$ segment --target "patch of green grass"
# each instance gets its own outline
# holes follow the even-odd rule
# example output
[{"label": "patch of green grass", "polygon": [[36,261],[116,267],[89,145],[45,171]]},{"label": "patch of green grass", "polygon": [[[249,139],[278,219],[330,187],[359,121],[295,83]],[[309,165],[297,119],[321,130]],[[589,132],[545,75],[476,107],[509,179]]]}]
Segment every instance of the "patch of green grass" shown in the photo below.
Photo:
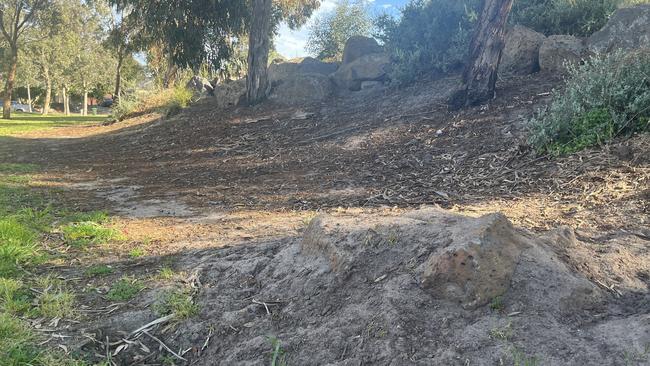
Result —
[{"label": "patch of green grass", "polygon": [[35,172],[39,169],[38,165],[31,164],[9,163],[0,163],[0,174],[13,174],[11,175],[20,174],[26,174]]},{"label": "patch of green grass", "polygon": [[97,265],[95,266],[89,267],[84,273],[88,276],[104,276],[113,273],[113,269],[110,267],[106,265]]},{"label": "patch of green grass", "polygon": [[102,244],[114,240],[120,240],[122,237],[118,231],[111,228],[107,228],[96,222],[90,221],[85,221],[81,222],[77,222],[66,225],[62,227],[62,231],[64,234],[65,240],[70,244],[76,246],[85,246],[91,244]]},{"label": "patch of green grass", "polygon": [[90,211],[88,212],[64,212],[65,217],[67,221],[72,223],[77,222],[93,222],[99,224],[106,224],[109,220],[109,216],[107,212],[103,211]]},{"label": "patch of green grass", "polygon": [[183,320],[194,316],[198,314],[199,308],[197,304],[195,304],[191,294],[186,291],[178,290],[171,290],[164,292],[160,299],[154,306],[154,310],[161,315],[165,315],[174,314],[177,320]]},{"label": "patch of green grass", "polygon": [[515,348],[513,348],[511,352],[512,352],[513,362],[514,366],[537,366],[540,364],[535,356],[530,357],[523,352]]},{"label": "patch of green grass", "polygon": [[32,365],[38,356],[38,352],[33,343],[34,337],[25,323],[19,319],[12,316],[6,313],[0,313],[0,365]]},{"label": "patch of green grass", "polygon": [[31,306],[31,295],[20,280],[5,278],[0,277],[0,309],[3,313],[7,313],[13,315],[20,315],[29,311]]},{"label": "patch of green grass", "polygon": [[157,278],[161,280],[165,280],[168,281],[173,279],[177,274],[169,267],[164,267],[158,271]]},{"label": "patch of green grass", "polygon": [[12,218],[4,219],[0,218],[0,277],[8,277],[16,274],[20,266],[30,263],[38,254],[38,250],[35,243],[35,234],[29,228]]},{"label": "patch of green grass", "polygon": [[52,290],[47,290],[37,297],[38,305],[38,311],[41,316],[52,318],[58,317],[59,318],[72,318],[74,315],[75,297],[72,292],[62,289],[56,289]]},{"label": "patch of green grass", "polygon": [[493,310],[497,311],[501,311],[504,309],[505,305],[501,296],[497,296],[491,301],[490,306],[490,308]]},{"label": "patch of green grass", "polygon": [[36,310],[39,315],[44,317],[53,318],[57,317],[62,318],[70,318],[74,316],[75,298],[74,294],[66,289],[63,281],[50,275],[38,277],[33,281],[36,288],[40,289],[40,293],[36,297]]},{"label": "patch of green grass", "polygon": [[137,258],[145,256],[146,253],[144,249],[140,248],[133,248],[133,249],[129,251],[129,257],[133,258]]},{"label": "patch of green grass", "polygon": [[145,286],[136,279],[128,277],[123,277],[113,285],[107,294],[107,298],[112,301],[126,301],[130,300],[136,296]]},{"label": "patch of green grass", "polygon": [[94,124],[105,120],[107,116],[71,116],[55,115],[43,116],[39,114],[31,113],[12,113],[12,120],[0,120],[0,136],[9,136],[38,130],[42,130],[79,125],[83,125]]}]

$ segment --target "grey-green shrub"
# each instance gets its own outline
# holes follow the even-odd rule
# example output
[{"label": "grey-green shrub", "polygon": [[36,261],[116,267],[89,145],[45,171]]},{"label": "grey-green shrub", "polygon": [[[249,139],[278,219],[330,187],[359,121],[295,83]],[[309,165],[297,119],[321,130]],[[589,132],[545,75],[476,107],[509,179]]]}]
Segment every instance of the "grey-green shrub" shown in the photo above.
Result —
[{"label": "grey-green shrub", "polygon": [[611,54],[593,57],[581,66],[570,67],[566,85],[563,90],[555,92],[551,104],[539,112],[531,121],[531,134],[528,142],[540,153],[548,152],[554,155],[569,153],[591,146],[603,144],[614,137],[639,131],[649,130],[650,110],[650,50],[628,52],[618,51]]},{"label": "grey-green shrub", "polygon": [[587,36],[601,29],[606,23],[612,13],[619,7],[650,2],[650,0],[515,0],[510,17],[510,23],[524,25],[547,35],[558,34],[566,34],[578,36]]},{"label": "grey-green shrub", "polygon": [[443,74],[460,69],[465,62],[474,25],[478,16],[477,9],[479,5],[479,0],[413,0],[402,9],[401,19],[396,19],[385,15],[378,18],[375,23],[378,30],[377,37],[382,41],[393,59],[393,68],[389,75],[394,84],[399,85],[409,84],[426,74]]}]

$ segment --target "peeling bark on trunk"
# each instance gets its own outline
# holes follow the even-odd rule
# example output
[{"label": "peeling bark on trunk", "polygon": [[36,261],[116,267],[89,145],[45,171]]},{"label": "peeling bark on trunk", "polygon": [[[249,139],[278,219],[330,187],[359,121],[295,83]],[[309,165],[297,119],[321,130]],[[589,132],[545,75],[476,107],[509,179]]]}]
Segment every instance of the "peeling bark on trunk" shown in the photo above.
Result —
[{"label": "peeling bark on trunk", "polygon": [[268,79],[267,72],[270,44],[272,0],[252,0],[252,17],[249,38],[248,63],[248,70],[246,84],[246,99],[249,105],[253,105],[258,103],[265,99],[268,91]]},{"label": "peeling bark on trunk", "polygon": [[513,0],[484,0],[481,14],[470,48],[469,61],[466,66],[463,75],[463,87],[449,100],[450,108],[457,109],[467,106],[477,105],[494,98],[497,78],[497,72],[504,44],[505,30],[508,16],[512,7]]},{"label": "peeling bark on trunk", "polygon": [[15,81],[16,72],[17,68],[18,57],[17,52],[18,50],[16,46],[12,46],[10,52],[11,52],[10,59],[7,72],[7,78],[5,86],[4,94],[3,107],[3,119],[11,119],[11,103]]}]

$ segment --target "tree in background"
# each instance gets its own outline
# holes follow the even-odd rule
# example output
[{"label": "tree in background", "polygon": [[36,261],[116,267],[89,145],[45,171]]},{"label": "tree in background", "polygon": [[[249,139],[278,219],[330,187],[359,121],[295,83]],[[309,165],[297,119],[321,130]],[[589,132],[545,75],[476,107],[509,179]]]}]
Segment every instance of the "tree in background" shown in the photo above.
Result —
[{"label": "tree in background", "polygon": [[307,44],[307,49],[318,58],[322,60],[341,60],[345,44],[348,39],[353,36],[370,36],[372,29],[372,21],[363,2],[353,2],[343,1],[338,3],[335,9],[331,12],[315,19],[314,23],[310,26]]},{"label": "tree in background", "polygon": [[[109,35],[106,44],[113,54],[117,61],[115,65],[115,78],[113,94],[113,99],[114,103],[119,103],[119,99],[122,93],[122,70],[125,62],[140,46],[137,40],[142,27],[138,27],[137,17],[131,17],[134,7],[127,3],[119,2],[108,11],[109,15],[108,29]],[[158,6],[152,3],[151,6]]]},{"label": "tree in background", "polygon": [[4,92],[3,115],[3,119],[10,119],[11,115],[11,102],[16,76],[17,67],[19,58],[19,48],[22,37],[26,30],[32,27],[36,24],[37,14],[48,5],[48,0],[4,0],[0,5],[0,32],[7,46],[7,68],[5,76],[6,79]]},{"label": "tree in background", "polygon": [[470,57],[463,74],[463,86],[450,100],[450,106],[454,109],[459,109],[465,106],[475,105],[494,98],[497,78],[497,72],[504,44],[505,32],[508,16],[512,8],[513,0],[484,0],[484,4],[470,47]]}]

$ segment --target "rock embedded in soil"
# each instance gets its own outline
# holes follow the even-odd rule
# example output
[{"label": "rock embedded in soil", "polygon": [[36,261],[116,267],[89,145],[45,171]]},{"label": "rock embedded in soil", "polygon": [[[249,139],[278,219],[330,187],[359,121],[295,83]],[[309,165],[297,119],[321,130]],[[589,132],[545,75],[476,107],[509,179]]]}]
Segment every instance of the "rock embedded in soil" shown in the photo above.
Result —
[{"label": "rock embedded in soil", "polygon": [[[590,301],[597,301],[596,291],[588,281],[575,277],[544,244],[544,240],[560,240],[554,235],[553,239],[536,238],[529,233],[515,228],[502,214],[496,213],[476,218],[460,216],[437,210],[430,209],[412,212],[399,217],[361,217],[349,218],[320,216],[312,220],[304,235],[301,245],[301,254],[314,255],[326,258],[332,270],[345,277],[349,272],[370,271],[369,280],[380,281],[389,273],[401,266],[410,267],[421,285],[433,298],[459,304],[466,309],[474,309],[488,304],[509,291],[515,271],[526,272],[530,277],[542,273],[546,276],[565,277],[570,288],[556,291],[554,304],[549,304],[549,308],[569,310],[579,307],[589,306]],[[519,269],[521,258],[529,258],[531,254],[541,265],[532,269]]]}]

